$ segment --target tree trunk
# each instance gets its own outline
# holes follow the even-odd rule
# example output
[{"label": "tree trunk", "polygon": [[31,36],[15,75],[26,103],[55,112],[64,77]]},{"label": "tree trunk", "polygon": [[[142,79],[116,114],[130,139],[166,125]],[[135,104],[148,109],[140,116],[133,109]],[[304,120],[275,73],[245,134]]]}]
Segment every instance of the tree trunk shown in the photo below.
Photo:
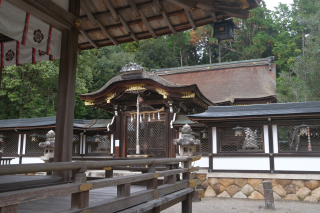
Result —
[{"label": "tree trunk", "polygon": [[1,92],[1,88],[2,74],[2,69],[3,71],[2,66],[1,64],[0,67],[0,90]]},{"label": "tree trunk", "polygon": [[182,54],[181,49],[180,47],[180,55],[181,67],[183,66]]},{"label": "tree trunk", "polygon": [[212,63],[211,54],[211,47],[209,42],[209,63],[211,64]]},{"label": "tree trunk", "polygon": [[221,42],[219,40],[219,63],[221,63]]},{"label": "tree trunk", "polygon": [[302,52],[304,56],[305,54],[305,49],[304,51],[305,43],[305,37],[304,28],[302,31]]}]

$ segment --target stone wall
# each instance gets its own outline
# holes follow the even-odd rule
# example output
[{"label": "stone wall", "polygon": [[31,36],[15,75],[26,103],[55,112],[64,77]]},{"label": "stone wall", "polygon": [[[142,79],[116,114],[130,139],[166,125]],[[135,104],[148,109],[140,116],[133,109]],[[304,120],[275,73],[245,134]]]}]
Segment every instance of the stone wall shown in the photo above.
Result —
[{"label": "stone wall", "polygon": [[270,180],[272,183],[273,191],[273,195],[275,200],[292,200],[310,202],[320,202],[320,180],[300,180],[280,179],[261,179],[239,178],[221,178],[209,177],[205,174],[197,174],[197,189],[205,189],[205,196],[208,197],[232,198],[253,199],[264,199],[264,194],[262,182],[266,180]]}]

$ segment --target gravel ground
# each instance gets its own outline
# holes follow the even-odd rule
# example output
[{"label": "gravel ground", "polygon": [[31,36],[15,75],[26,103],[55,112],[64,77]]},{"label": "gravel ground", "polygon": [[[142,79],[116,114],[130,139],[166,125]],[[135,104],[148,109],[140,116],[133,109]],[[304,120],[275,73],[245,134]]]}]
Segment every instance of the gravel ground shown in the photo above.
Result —
[{"label": "gravel ground", "polygon": [[[262,212],[277,213],[320,213],[320,203],[309,203],[293,201],[275,201],[276,210],[270,210],[264,209],[264,200],[251,200],[241,199],[219,198],[206,198],[201,200],[201,202],[193,202],[193,213],[213,213],[211,212],[219,213],[254,213],[258,212],[258,213]],[[163,211],[163,213],[181,213],[181,202]]]}]

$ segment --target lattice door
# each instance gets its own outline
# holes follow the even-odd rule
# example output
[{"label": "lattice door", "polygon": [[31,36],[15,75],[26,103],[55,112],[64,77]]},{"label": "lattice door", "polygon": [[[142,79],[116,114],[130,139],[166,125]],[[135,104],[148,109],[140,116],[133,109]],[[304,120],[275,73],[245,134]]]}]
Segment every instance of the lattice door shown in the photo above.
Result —
[{"label": "lattice door", "polygon": [[[152,116],[146,115],[144,119],[143,117],[139,125],[139,130],[140,154],[144,155],[145,154],[150,154],[154,157],[165,157],[166,145],[166,137],[165,114],[160,114],[160,120],[158,120],[157,115],[154,120]],[[131,120],[131,116],[127,116],[127,131],[126,146],[128,155],[136,155],[136,129],[137,125],[136,123],[136,119]]]}]

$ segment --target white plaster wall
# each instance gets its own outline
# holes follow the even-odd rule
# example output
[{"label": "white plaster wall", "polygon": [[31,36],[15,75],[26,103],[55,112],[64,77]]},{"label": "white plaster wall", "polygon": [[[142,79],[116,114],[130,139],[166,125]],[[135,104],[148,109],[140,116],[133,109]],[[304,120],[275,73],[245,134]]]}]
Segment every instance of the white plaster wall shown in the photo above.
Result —
[{"label": "white plaster wall", "polygon": [[193,162],[194,164],[194,166],[205,167],[209,167],[209,157],[205,156],[202,156],[200,160]]},{"label": "white plaster wall", "polygon": [[39,158],[41,157],[23,157],[22,160],[22,164],[31,164],[40,163],[44,163],[44,161]]},{"label": "white plaster wall", "polygon": [[278,132],[277,125],[272,125],[273,137],[273,147],[274,153],[278,153]]},{"label": "white plaster wall", "polygon": [[212,147],[213,153],[217,153],[217,129],[216,127],[212,127]]},{"label": "white plaster wall", "polygon": [[268,129],[268,125],[264,125],[263,127],[264,139],[264,145],[265,153],[269,153],[269,140]]},{"label": "white plaster wall", "polygon": [[[16,159],[11,160],[10,164],[19,164],[19,157],[13,157]],[[4,158],[8,158],[7,157],[4,157]],[[9,158],[10,158],[12,157],[8,157]]]},{"label": "white plaster wall", "polygon": [[320,158],[318,157],[276,157],[274,158],[275,170],[299,171],[320,171]]},{"label": "white plaster wall", "polygon": [[111,149],[110,151],[113,155],[114,153],[113,147],[114,145],[114,136],[112,133],[110,137],[111,143]]},{"label": "white plaster wall", "polygon": [[213,170],[270,170],[270,168],[269,157],[213,157]]}]

